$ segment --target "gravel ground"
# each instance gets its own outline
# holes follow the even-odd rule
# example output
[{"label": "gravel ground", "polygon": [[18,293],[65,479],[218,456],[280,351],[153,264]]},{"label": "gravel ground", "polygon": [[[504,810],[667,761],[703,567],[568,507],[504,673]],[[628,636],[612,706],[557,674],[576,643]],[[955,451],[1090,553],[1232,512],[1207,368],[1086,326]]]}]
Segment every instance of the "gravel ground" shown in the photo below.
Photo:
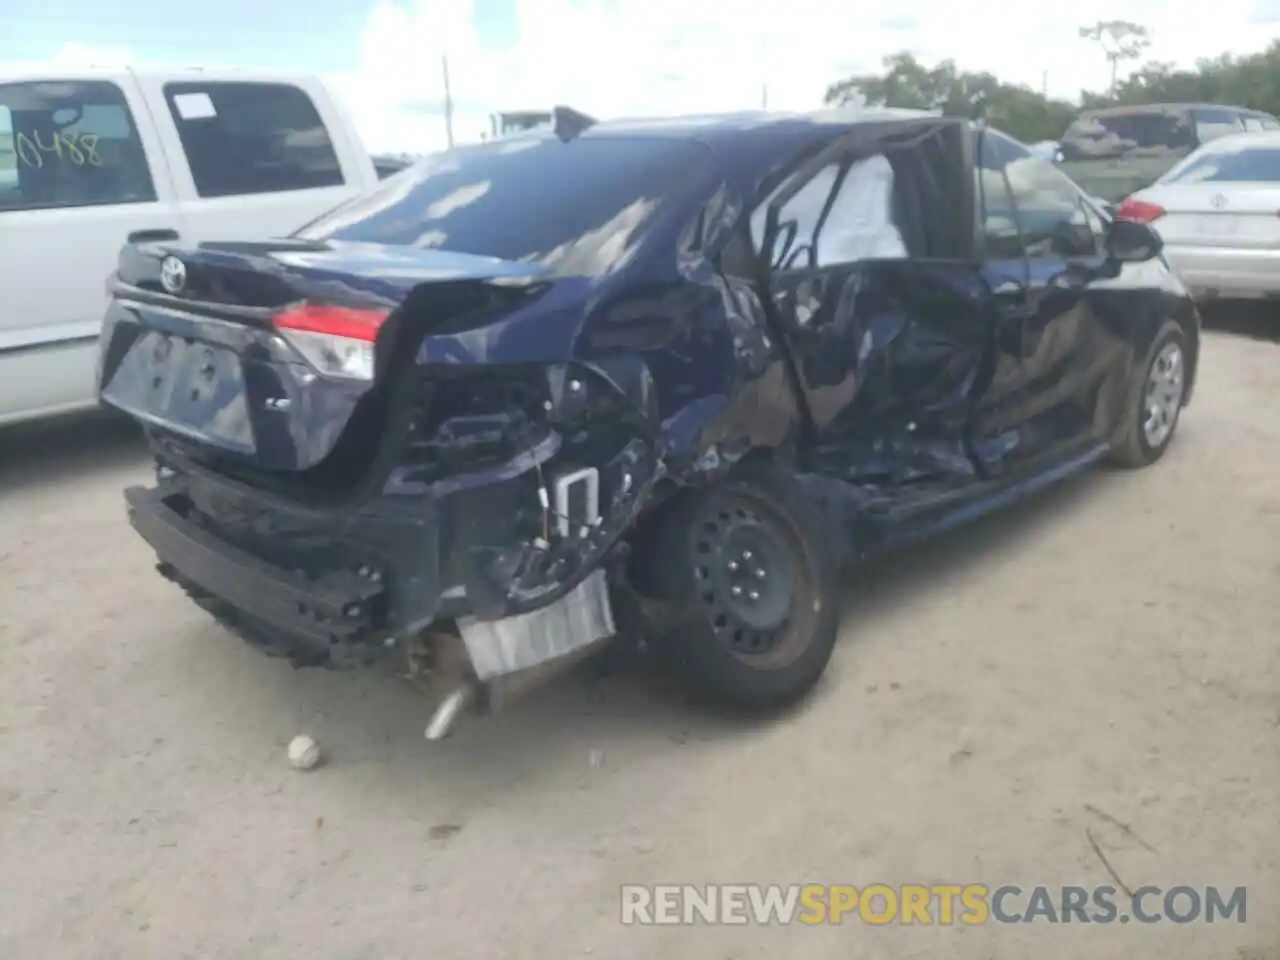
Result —
[{"label": "gravel ground", "polygon": [[[423,741],[427,705],[410,686],[377,677],[293,671],[232,641],[153,572],[151,556],[125,526],[119,488],[147,474],[133,434],[98,420],[0,436],[0,956],[8,958],[280,957],[299,958],[499,957],[732,958],[1083,957],[1280,958],[1280,643],[1280,343],[1242,328],[1209,334],[1197,396],[1165,461],[1136,474],[1097,470],[1009,511],[865,570],[853,581],[844,637],[820,691],[796,714],[752,725],[701,712],[646,677],[564,678],[499,718],[472,721],[442,745]],[[1249,922],[1187,925],[874,927],[624,927],[619,921],[620,884],[738,882],[1110,884],[1086,830],[1126,884],[1249,886]],[[329,763],[309,774],[287,768],[284,745],[304,729],[325,745]]]}]

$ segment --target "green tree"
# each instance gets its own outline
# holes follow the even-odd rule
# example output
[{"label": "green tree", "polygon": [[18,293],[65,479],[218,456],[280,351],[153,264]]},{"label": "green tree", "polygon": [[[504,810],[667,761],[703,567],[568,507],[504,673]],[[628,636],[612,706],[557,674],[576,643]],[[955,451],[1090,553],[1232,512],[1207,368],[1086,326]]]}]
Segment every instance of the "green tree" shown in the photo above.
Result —
[{"label": "green tree", "polygon": [[[906,51],[884,58],[882,73],[853,76],[830,84],[823,99],[829,106],[865,102],[871,105],[937,110],[948,116],[971,115],[980,110],[993,125],[1026,142],[1059,138],[1080,109],[1119,105],[1198,102],[1250,107],[1280,117],[1280,40],[1262,52],[1244,57],[1224,55],[1202,59],[1192,69],[1179,69],[1168,63],[1148,62],[1106,91],[1081,91],[1078,105],[1046,97],[1028,87],[1005,83],[989,73],[963,73],[949,58],[931,67],[922,63]],[[1118,65],[1124,57],[1109,62]]]},{"label": "green tree", "polygon": [[1243,106],[1275,114],[1280,110],[1280,41],[1260,53],[1244,57],[1225,55],[1200,60],[1193,70],[1179,70],[1170,64],[1149,62],[1118,85],[1112,97],[1091,101],[1120,105],[1179,102],[1199,102]]},{"label": "green tree", "polygon": [[1049,100],[1027,87],[1005,84],[989,72],[972,73],[959,71],[954,62],[948,59],[930,68],[922,64],[911,54],[903,51],[885,58],[883,74],[854,76],[830,85],[825,93],[825,103],[836,106],[860,101],[875,106],[936,110],[947,116],[964,116],[982,112],[990,122],[1016,137],[1031,142],[1058,137],[1074,115],[1074,106],[1063,101]]}]

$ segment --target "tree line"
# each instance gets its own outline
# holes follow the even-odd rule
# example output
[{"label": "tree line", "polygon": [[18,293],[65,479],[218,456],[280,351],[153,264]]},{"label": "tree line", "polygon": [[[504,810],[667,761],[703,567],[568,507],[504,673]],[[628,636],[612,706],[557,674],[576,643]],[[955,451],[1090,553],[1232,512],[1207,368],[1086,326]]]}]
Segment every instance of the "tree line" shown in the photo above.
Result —
[{"label": "tree line", "polygon": [[1120,62],[1139,58],[1149,42],[1146,29],[1138,25],[1114,20],[1080,28],[1080,36],[1098,42],[1111,68],[1112,84],[1106,92],[1082,90],[1079,104],[1047,97],[1030,87],[1005,82],[989,72],[962,72],[950,58],[928,67],[906,50],[884,58],[882,73],[848,77],[829,85],[823,101],[830,106],[852,103],[943,111],[943,115],[984,115],[988,122],[1027,143],[1058,139],[1080,110],[1086,108],[1172,102],[1201,102],[1248,107],[1280,116],[1280,40],[1261,53],[1240,57],[1227,54],[1199,60],[1194,69],[1177,69],[1173,63],[1147,62],[1122,80],[1116,79]]}]

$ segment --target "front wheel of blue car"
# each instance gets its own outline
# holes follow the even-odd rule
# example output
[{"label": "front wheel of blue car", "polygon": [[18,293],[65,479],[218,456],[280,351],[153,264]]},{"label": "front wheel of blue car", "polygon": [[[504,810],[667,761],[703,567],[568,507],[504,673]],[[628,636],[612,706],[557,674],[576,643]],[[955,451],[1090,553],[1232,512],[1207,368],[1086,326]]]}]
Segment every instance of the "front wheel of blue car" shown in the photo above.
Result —
[{"label": "front wheel of blue car", "polygon": [[1175,322],[1168,322],[1159,331],[1141,364],[1136,367],[1137,375],[1131,385],[1123,416],[1122,430],[1112,450],[1112,460],[1116,465],[1129,468],[1145,467],[1160,459],[1173,439],[1186,395],[1188,382],[1187,343],[1181,328]]},{"label": "front wheel of blue car", "polygon": [[784,469],[758,463],[715,486],[693,493],[658,518],[648,563],[659,598],[670,603],[678,614],[664,644],[668,657],[700,692],[725,705],[750,709],[774,709],[800,699],[818,682],[830,659],[838,631],[839,565],[820,515]]}]

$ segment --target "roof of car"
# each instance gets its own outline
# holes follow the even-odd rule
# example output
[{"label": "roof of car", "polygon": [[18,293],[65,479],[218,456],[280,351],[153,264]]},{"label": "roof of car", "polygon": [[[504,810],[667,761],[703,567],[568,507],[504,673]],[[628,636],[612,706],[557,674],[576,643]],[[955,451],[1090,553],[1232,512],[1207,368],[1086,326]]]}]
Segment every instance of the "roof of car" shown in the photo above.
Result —
[{"label": "roof of car", "polygon": [[1231,151],[1245,145],[1263,148],[1269,148],[1280,146],[1280,130],[1263,130],[1259,131],[1249,131],[1216,138],[1203,145],[1197,152],[1201,154]]},{"label": "roof of car", "polygon": [[[788,134],[821,129],[838,129],[864,123],[889,120],[910,120],[938,116],[936,112],[893,108],[868,107],[864,108],[838,108],[810,112],[752,111],[653,118],[630,118],[600,121],[585,130],[583,137],[633,136],[675,138],[693,138],[709,142],[750,138],[764,134]],[[544,128],[523,135],[542,137],[555,136]]]},{"label": "roof of car", "polygon": [[1103,117],[1146,113],[1153,114],[1182,112],[1193,109],[1205,109],[1232,110],[1245,113],[1255,113],[1248,108],[1225,104],[1183,102],[1181,103],[1163,103],[1108,107],[1084,110],[1080,113],[1079,117]]},{"label": "roof of car", "polygon": [[318,80],[318,75],[295,71],[225,67],[204,67],[185,65],[155,64],[136,68],[125,64],[64,64],[41,61],[4,61],[0,66],[0,80],[7,82],[61,82],[91,80],[116,80],[129,75],[143,81],[170,82],[204,81],[209,82],[288,82],[304,84]]}]

